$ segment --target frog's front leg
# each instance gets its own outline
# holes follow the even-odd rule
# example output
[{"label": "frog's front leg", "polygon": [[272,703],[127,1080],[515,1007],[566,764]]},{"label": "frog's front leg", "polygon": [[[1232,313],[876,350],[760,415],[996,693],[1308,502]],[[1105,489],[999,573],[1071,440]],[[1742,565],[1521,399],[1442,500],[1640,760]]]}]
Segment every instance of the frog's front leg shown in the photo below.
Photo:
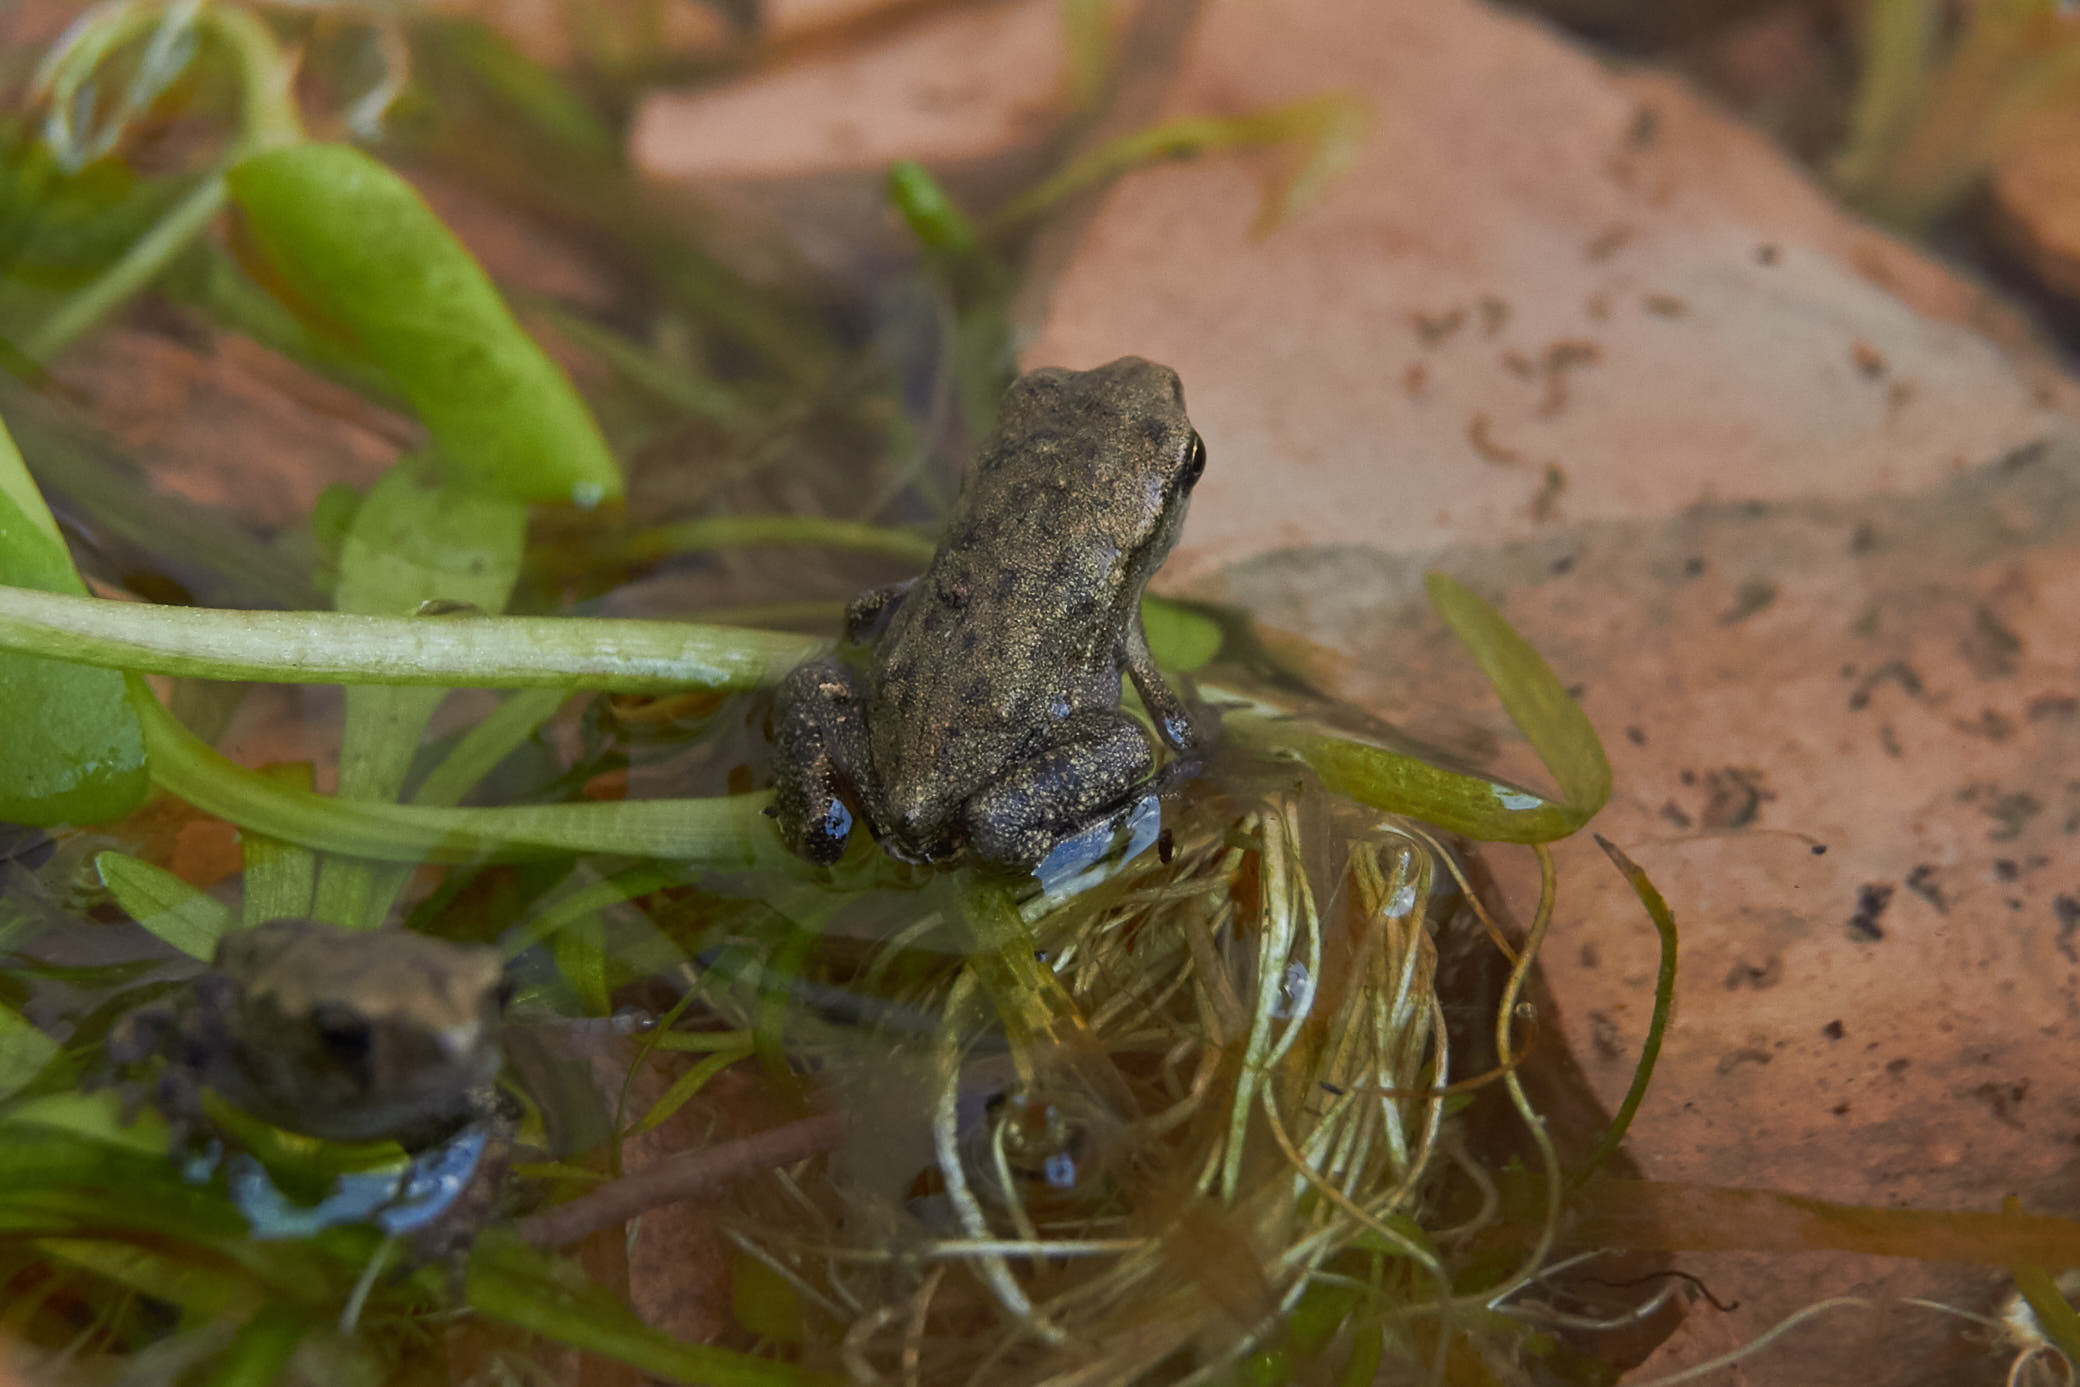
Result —
[{"label": "frog's front leg", "polygon": [[[413,1231],[408,1241],[412,1263],[446,1265],[457,1299],[462,1298],[462,1277],[474,1239],[496,1217],[511,1162],[522,1113],[517,1102],[491,1085],[470,1092],[471,1122],[450,1131],[443,1141],[453,1140],[473,1128],[482,1134],[484,1145],[473,1169],[450,1203],[428,1223]],[[416,1155],[423,1150],[403,1141],[399,1142]]]},{"label": "frog's front leg", "polygon": [[1202,739],[1195,719],[1184,701],[1162,677],[1149,647],[1143,622],[1138,607],[1127,627],[1124,644],[1125,665],[1129,676],[1158,733],[1171,749],[1182,755],[1197,750]]},{"label": "frog's front leg", "polygon": [[867,590],[848,604],[845,614],[846,639],[852,644],[869,644],[880,636],[917,580],[913,578]]},{"label": "frog's front leg", "polygon": [[1150,775],[1155,761],[1145,730],[1135,719],[1118,709],[1099,709],[1074,715],[1059,723],[1048,743],[1032,756],[1011,764],[994,784],[972,796],[963,810],[963,826],[970,849],[988,867],[1029,870],[1063,839],[1122,805]]},{"label": "frog's front leg", "polygon": [[856,673],[839,661],[828,658],[805,662],[783,680],[776,694],[774,737],[775,779],[773,813],[789,849],[820,864],[834,863],[843,853],[854,819],[840,795],[845,789],[860,790],[867,785],[870,756],[863,700]]}]

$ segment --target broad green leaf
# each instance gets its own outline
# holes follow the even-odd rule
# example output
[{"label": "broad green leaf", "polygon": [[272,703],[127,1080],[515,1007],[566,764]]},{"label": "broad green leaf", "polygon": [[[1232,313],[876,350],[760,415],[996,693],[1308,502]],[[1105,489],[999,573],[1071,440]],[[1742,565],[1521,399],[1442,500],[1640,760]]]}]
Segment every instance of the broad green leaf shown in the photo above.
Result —
[{"label": "broad green leaf", "polygon": [[[0,728],[0,821],[40,825],[100,821],[120,816],[140,803],[148,787],[143,738],[120,674],[54,660],[0,655],[0,703],[8,712]],[[0,584],[85,596],[53,519],[4,427],[0,427]]]},{"label": "broad green leaf", "polygon": [[96,869],[117,902],[140,926],[178,950],[205,962],[213,957],[218,938],[234,925],[229,909],[166,870],[119,852],[105,851],[95,856]]},{"label": "broad green leaf", "polygon": [[1606,804],[1612,788],[1612,771],[1594,727],[1538,652],[1516,632],[1493,606],[1443,573],[1431,573],[1427,579],[1428,594],[1439,613],[1476,659],[1509,715],[1560,786],[1568,808],[1585,822]]},{"label": "broad green leaf", "polygon": [[1303,720],[1251,711],[1224,715],[1221,736],[1238,744],[1301,756],[1329,789],[1388,812],[1407,815],[1477,840],[1537,844],[1567,837],[1587,820],[1569,806],[1507,781],[1447,769],[1412,755],[1327,730]]},{"label": "broad green leaf", "polygon": [[[456,603],[480,613],[502,611],[517,578],[526,528],[525,511],[517,502],[440,485],[409,459],[386,474],[356,510],[341,553],[335,601],[341,612],[406,615],[436,601]],[[347,690],[338,794],[341,798],[393,802],[398,798],[430,717],[448,691],[437,687],[360,686]],[[379,926],[407,870],[336,858],[323,864],[313,904],[316,917],[349,927]],[[471,620],[468,612],[426,616],[424,621]]]},{"label": "broad green leaf", "polygon": [[1200,668],[1219,654],[1224,638],[1219,623],[1199,612],[1150,596],[1142,601],[1142,616],[1150,648],[1160,666],[1168,669],[1187,672]]},{"label": "broad green leaf", "polygon": [[386,374],[419,415],[456,480],[475,490],[525,501],[590,504],[622,494],[622,478],[598,426],[569,379],[522,329],[482,269],[409,184],[369,156],[341,144],[309,143],[255,154],[232,166],[227,180],[255,241],[299,308],[344,337]]},{"label": "broad green leaf", "polygon": [[1477,660],[1505,708],[1563,790],[1559,800],[1500,779],[1446,768],[1402,751],[1351,738],[1300,719],[1270,715],[1262,708],[1230,714],[1223,720],[1224,735],[1242,744],[1300,755],[1330,789],[1389,812],[1404,814],[1479,840],[1538,844],[1568,836],[1587,823],[1609,798],[1612,773],[1592,725],[1536,651],[1487,603],[1443,574],[1431,574],[1428,589],[1439,612]]},{"label": "broad green leaf", "polygon": [[11,1008],[0,1004],[0,1100],[8,1097],[35,1079],[58,1049],[57,1042],[34,1026]]}]

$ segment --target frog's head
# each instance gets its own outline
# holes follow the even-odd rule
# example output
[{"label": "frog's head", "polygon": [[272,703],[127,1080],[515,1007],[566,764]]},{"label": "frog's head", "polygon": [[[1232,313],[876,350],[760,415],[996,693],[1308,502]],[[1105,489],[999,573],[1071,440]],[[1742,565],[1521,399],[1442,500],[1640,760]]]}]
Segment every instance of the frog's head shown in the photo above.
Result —
[{"label": "frog's head", "polygon": [[983,458],[985,468],[992,458],[1048,458],[1062,482],[1075,486],[1092,504],[1083,514],[1147,575],[1174,546],[1192,491],[1206,464],[1206,446],[1186,415],[1181,380],[1172,368],[1138,357],[1125,357],[1086,371],[1045,368],[1026,373],[1013,383],[1003,404],[996,433]]},{"label": "frog's head", "polygon": [[466,1106],[468,1094],[495,1080],[501,1064],[499,1027],[504,994],[499,956],[488,947],[457,944],[404,929],[348,930],[306,919],[276,921],[223,938],[215,965],[237,987],[231,1039],[246,1093],[227,1095],[274,1124],[329,1140],[362,1141],[391,1137],[435,1123]]}]

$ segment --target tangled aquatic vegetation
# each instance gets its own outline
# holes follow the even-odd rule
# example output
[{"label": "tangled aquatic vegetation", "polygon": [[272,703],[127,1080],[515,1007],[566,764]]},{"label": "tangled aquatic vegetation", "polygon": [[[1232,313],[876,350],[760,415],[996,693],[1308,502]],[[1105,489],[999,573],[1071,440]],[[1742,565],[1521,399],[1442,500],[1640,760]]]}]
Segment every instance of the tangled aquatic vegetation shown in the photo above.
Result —
[{"label": "tangled aquatic vegetation", "polygon": [[[1542,1245],[1475,1290],[1463,1289],[1465,1248],[1500,1216],[1494,1189],[1452,1118],[1467,1078],[1452,1039],[1484,1031],[1500,1063],[1472,1081],[1507,1086],[1534,1133],[1540,1126],[1516,1082],[1511,1017],[1532,953],[1489,936],[1453,851],[1421,825],[1328,795],[1306,777],[1266,764],[1182,812],[1164,853],[1146,853],[1070,899],[1041,894],[1022,909],[990,887],[951,892],[869,956],[847,991],[872,1000],[865,1025],[817,1021],[789,1030],[788,1049],[824,1075],[849,1123],[846,1147],[827,1161],[775,1176],[764,1200],[730,1229],[734,1243],[771,1273],[787,1319],[826,1326],[845,1374],[859,1383],[1219,1381],[1241,1361],[1323,1352],[1326,1344],[1289,1342],[1301,1306],[1337,1326],[1347,1371],[1448,1343],[1441,1322],[1520,1291],[1540,1267]],[[1455,930],[1510,954],[1508,983],[1453,1024],[1437,988],[1439,933]],[[1444,1212],[1452,1176],[1487,1190],[1469,1214]],[[1545,1181],[1560,1179],[1547,1146]]]}]

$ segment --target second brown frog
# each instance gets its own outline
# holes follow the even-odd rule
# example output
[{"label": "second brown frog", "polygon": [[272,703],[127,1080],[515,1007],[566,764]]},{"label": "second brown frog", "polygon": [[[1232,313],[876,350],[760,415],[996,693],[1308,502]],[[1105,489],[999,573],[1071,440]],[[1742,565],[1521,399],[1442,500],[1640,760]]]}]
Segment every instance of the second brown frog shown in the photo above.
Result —
[{"label": "second brown frog", "polygon": [[884,848],[903,861],[942,861],[966,852],[993,869],[1028,870],[1066,837],[1128,802],[1155,772],[1155,755],[1142,724],[1121,708],[1121,673],[1130,678],[1162,741],[1178,754],[1196,750],[1202,738],[1185,703],[1157,672],[1139,612],[1144,589],[1176,541],[1207,450],[1186,416],[1179,377],[1168,367],[1130,356],[1091,370],[1036,369],[1015,381],[961,491],[933,560],[919,578],[864,594],[847,610],[848,639],[873,646],[863,672],[831,657],[798,666],[778,690],[775,718],[775,816],[791,849],[821,863],[841,856],[857,811]]}]

